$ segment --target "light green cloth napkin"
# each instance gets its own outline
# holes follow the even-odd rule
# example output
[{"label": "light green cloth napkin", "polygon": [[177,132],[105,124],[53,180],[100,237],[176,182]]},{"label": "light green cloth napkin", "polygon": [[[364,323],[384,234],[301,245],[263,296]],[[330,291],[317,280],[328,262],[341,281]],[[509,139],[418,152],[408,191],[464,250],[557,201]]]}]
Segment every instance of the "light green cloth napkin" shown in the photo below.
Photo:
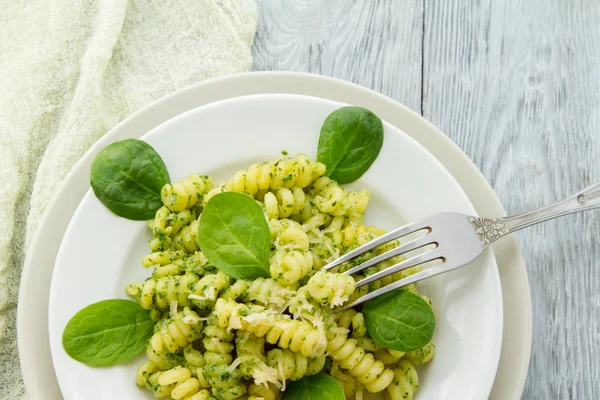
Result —
[{"label": "light green cloth napkin", "polygon": [[46,205],[71,167],[94,142],[122,119],[153,100],[187,85],[209,78],[251,70],[251,47],[256,28],[256,6],[254,0],[77,0],[73,1],[39,0],[0,0],[0,219],[2,226],[0,237],[0,400],[13,400],[23,396],[24,390],[20,374],[16,340],[15,318],[20,274],[28,242]]}]

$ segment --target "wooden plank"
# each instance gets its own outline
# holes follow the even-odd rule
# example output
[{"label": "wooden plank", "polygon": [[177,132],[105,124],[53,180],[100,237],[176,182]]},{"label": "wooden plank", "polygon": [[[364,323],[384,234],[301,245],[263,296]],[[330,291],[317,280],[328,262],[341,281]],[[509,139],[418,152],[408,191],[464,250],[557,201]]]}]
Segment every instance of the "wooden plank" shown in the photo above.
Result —
[{"label": "wooden plank", "polygon": [[351,1],[347,0],[263,0],[258,2],[259,21],[253,49],[255,70],[286,70],[316,73],[331,76],[360,84],[385,94],[418,111],[421,104],[422,0]]},{"label": "wooden plank", "polygon": [[[600,72],[600,23],[600,8],[597,3],[532,0],[441,2],[426,0],[425,8],[423,113],[425,117],[441,128],[473,159],[497,192],[509,213],[521,212],[550,202],[600,179]],[[530,277],[532,292],[534,326],[533,353],[523,399],[599,399],[600,395],[600,248],[596,235],[600,220],[600,214],[595,211],[539,225],[519,234]]]}]

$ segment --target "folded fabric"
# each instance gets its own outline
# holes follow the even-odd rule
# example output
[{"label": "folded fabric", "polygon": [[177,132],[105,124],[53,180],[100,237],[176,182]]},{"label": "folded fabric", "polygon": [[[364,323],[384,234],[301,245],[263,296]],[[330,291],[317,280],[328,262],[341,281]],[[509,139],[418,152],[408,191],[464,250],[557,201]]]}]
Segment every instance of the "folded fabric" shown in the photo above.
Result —
[{"label": "folded fabric", "polygon": [[93,0],[70,2],[0,0],[0,174],[0,217],[4,231],[0,238],[0,400],[17,399],[25,394],[20,374],[17,350],[15,321],[19,281],[27,245],[48,202],[72,166],[95,141],[126,116],[155,99],[187,85],[209,78],[250,70],[252,65],[251,48],[256,28],[256,6],[254,0],[179,0],[175,1],[143,0]]}]

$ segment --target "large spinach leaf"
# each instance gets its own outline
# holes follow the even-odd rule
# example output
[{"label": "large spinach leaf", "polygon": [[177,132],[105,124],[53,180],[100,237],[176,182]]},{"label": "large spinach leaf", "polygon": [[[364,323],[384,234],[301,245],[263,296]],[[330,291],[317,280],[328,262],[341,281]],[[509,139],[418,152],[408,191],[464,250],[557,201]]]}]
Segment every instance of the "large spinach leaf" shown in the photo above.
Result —
[{"label": "large spinach leaf", "polygon": [[365,305],[363,309],[367,331],[376,343],[387,348],[405,352],[417,350],[421,348],[431,341],[435,330],[435,316],[429,304],[419,296],[405,290],[396,290],[376,298]]},{"label": "large spinach leaf", "polygon": [[358,179],[366,172],[377,157],[382,147],[383,141],[383,127],[381,119],[365,108],[351,106],[347,106],[332,112],[325,121],[322,127],[318,145],[317,160],[327,166],[326,175],[341,184],[349,183]]},{"label": "large spinach leaf", "polygon": [[151,320],[149,311],[144,309],[136,303],[128,300],[113,299],[98,302],[85,307],[74,315],[68,323],[63,333],[63,346],[68,355],[81,362],[91,366],[105,366],[114,365],[128,360],[134,357],[144,350],[147,341],[153,333],[155,322]]},{"label": "large spinach leaf", "polygon": [[100,201],[115,214],[131,220],[145,220],[153,218],[156,212],[162,205],[160,193],[163,186],[170,182],[168,172],[160,156],[149,144],[137,139],[127,139],[122,141],[113,143],[102,149],[94,159],[91,167],[90,182],[95,194]]},{"label": "large spinach leaf", "polygon": [[254,279],[260,277],[269,277],[269,261],[271,238],[269,228],[262,209],[252,197],[241,193],[225,192],[216,195],[210,199],[201,215],[198,234],[198,243],[209,262],[231,277],[238,279]]}]

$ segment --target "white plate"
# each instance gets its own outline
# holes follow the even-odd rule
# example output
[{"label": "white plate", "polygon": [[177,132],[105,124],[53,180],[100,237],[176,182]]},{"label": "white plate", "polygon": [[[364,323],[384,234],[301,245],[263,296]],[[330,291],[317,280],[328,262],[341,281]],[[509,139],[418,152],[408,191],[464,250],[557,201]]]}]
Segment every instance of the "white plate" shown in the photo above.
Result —
[{"label": "white plate", "polygon": [[[162,122],[189,109],[218,100],[254,93],[292,93],[313,95],[364,106],[369,108],[417,140],[441,161],[461,185],[481,215],[505,215],[504,210],[487,182],[464,153],[436,128],[409,109],[383,95],[350,83],[316,75],[280,72],[266,72],[235,75],[200,83],[163,98],[130,116],[97,142],[72,170],[48,207],[29,248],[23,272],[19,297],[18,324],[20,353],[23,375],[30,399],[61,399],[60,393],[54,374],[47,337],[47,307],[50,279],[56,254],[65,229],[78,203],[89,187],[89,167],[95,154],[108,143],[130,137],[139,137]],[[531,347],[531,302],[526,270],[517,241],[511,236],[493,245],[500,270],[504,303],[504,336],[500,364],[490,399],[516,400],[520,398],[526,377]]]},{"label": "white plate", "polygon": [[[139,262],[149,251],[147,245],[150,235],[145,223],[126,220],[115,216],[89,190],[71,220],[56,258],[49,303],[49,333],[54,366],[63,395],[67,399],[107,400],[117,398],[152,398],[151,394],[136,387],[131,380],[140,361],[110,368],[90,368],[70,358],[62,348],[62,333],[69,319],[81,308],[103,299],[124,297],[125,284],[144,280],[150,274]],[[189,111],[159,126],[143,137],[162,157],[174,182],[193,172],[210,175],[217,182],[222,182],[239,170],[261,161],[276,159],[284,149],[293,155],[303,153],[314,159],[321,125],[329,113],[344,104],[313,97],[282,94],[266,94],[234,98],[211,104]],[[434,339],[437,351],[434,361],[421,371],[419,399],[449,399],[476,400],[488,397],[495,377],[502,341],[502,297],[496,261],[489,250],[474,263],[460,270],[425,281],[420,287],[435,305],[437,324]],[[438,212],[453,211],[473,215],[475,210],[460,187],[440,162],[409,136],[390,124],[385,123],[383,148],[377,159],[364,176],[351,186],[369,189],[372,199],[365,221],[388,230]]]}]

